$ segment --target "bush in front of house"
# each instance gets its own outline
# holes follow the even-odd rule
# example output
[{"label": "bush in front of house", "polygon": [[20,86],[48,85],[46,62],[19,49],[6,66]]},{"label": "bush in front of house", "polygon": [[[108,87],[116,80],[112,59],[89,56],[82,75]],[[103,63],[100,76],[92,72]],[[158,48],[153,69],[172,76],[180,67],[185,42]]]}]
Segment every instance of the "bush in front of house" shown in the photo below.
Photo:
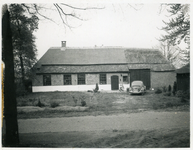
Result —
[{"label": "bush in front of house", "polygon": [[37,102],[36,106],[41,107],[45,107],[45,104],[43,103],[39,100],[38,99],[38,104]]},{"label": "bush in front of house", "polygon": [[159,94],[163,92],[162,91],[159,87],[157,90],[156,88],[155,94]]},{"label": "bush in front of house", "polygon": [[177,82],[175,80],[173,87],[173,91],[172,92],[175,97],[177,90]]},{"label": "bush in front of house", "polygon": [[169,85],[168,88],[168,92],[171,92],[171,85]]},{"label": "bush in front of house", "polygon": [[99,88],[98,83],[96,83],[96,86],[94,90],[93,90],[95,93],[98,92]]},{"label": "bush in front of house", "polygon": [[93,93],[93,91],[91,90],[86,91],[89,92]]},{"label": "bush in front of house", "polygon": [[86,106],[86,101],[85,100],[81,100],[81,106]]},{"label": "bush in front of house", "polygon": [[171,96],[171,84],[170,86],[169,84],[168,89],[163,95],[166,96]]},{"label": "bush in front of house", "polygon": [[167,92],[167,87],[165,86],[162,87],[163,91],[162,89],[163,92]]},{"label": "bush in front of house", "polygon": [[163,94],[165,95],[163,96],[171,96],[171,92],[167,92]]},{"label": "bush in front of house", "polygon": [[81,106],[86,106],[85,96],[83,96],[79,98],[81,101]]},{"label": "bush in front of house", "polygon": [[51,108],[54,108],[60,105],[59,104],[58,102],[51,102],[50,105]]}]

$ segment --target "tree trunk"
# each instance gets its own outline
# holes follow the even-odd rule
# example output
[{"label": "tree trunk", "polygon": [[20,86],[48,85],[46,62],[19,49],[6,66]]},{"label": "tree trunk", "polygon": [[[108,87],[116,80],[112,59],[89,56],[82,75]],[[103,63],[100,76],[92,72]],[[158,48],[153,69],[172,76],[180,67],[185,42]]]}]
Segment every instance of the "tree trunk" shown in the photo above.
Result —
[{"label": "tree trunk", "polygon": [[25,84],[24,77],[24,68],[22,55],[19,56],[21,66],[21,70],[22,80],[22,86],[26,85]]},{"label": "tree trunk", "polygon": [[12,35],[10,25],[10,19],[9,12],[7,8],[7,5],[4,5],[3,8],[4,9],[2,19],[2,38],[3,38],[2,42],[4,54],[3,59],[4,57],[5,69],[4,88],[4,119],[3,119],[5,126],[2,127],[7,129],[5,129],[5,134],[3,134],[3,146],[8,147],[14,147],[18,146],[19,142],[18,127],[17,116],[16,97],[15,91],[14,76],[14,69],[13,52],[12,39]]},{"label": "tree trunk", "polygon": [[170,60],[170,54],[169,56],[170,52],[170,44],[167,40],[167,60],[171,61]]}]

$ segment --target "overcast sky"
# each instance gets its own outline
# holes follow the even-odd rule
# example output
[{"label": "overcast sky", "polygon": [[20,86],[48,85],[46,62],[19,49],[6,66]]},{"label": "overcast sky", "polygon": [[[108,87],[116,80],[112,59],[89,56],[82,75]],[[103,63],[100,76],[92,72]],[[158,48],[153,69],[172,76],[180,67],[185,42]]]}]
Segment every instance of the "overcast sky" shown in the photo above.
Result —
[{"label": "overcast sky", "polygon": [[[59,1],[68,4],[72,6],[84,8],[87,7],[93,7],[104,8],[102,9],[91,9],[83,11],[79,10],[68,9],[68,13],[74,12],[81,18],[85,21],[82,21],[68,17],[68,22],[73,28],[64,27],[58,13],[51,2],[56,3],[57,1],[49,1],[49,4],[44,1],[40,0],[32,1],[31,0],[27,3],[35,3],[40,2],[42,6],[53,9],[53,10],[42,11],[42,14],[50,18],[52,18],[55,23],[41,18],[39,22],[39,29],[34,33],[36,37],[36,43],[38,51],[37,59],[38,59],[51,47],[57,47],[61,46],[61,41],[67,41],[67,47],[85,47],[116,46],[136,48],[151,48],[159,45],[158,39],[164,32],[160,28],[164,25],[162,20],[168,20],[168,17],[166,15],[166,10],[162,9],[160,14],[160,3],[153,3],[148,0],[138,0],[137,3],[131,3],[135,1],[123,0],[65,0]],[[17,0],[9,2],[16,3],[21,2]]]},{"label": "overcast sky", "polygon": [[[159,38],[163,32],[160,29],[163,25],[162,19],[166,20],[167,18],[164,12],[160,13],[160,3],[155,3],[135,4],[131,3],[129,4],[125,2],[123,3],[113,3],[111,2],[107,3],[90,3],[82,4],[78,3],[70,4],[77,7],[96,7],[104,9],[99,9],[80,11],[75,11],[78,15],[86,21],[82,21],[70,18],[69,22],[74,28],[69,29],[67,26],[65,29],[57,12],[51,11],[43,12],[47,15],[54,20],[58,24],[45,20],[39,22],[39,28],[35,34],[36,38],[37,38],[36,42],[38,51],[38,58],[40,58],[50,47],[61,46],[61,41],[67,41],[67,47],[78,47],[111,46],[133,47],[138,48],[151,48],[159,44],[156,38]],[[50,3],[47,7],[52,6]]]}]

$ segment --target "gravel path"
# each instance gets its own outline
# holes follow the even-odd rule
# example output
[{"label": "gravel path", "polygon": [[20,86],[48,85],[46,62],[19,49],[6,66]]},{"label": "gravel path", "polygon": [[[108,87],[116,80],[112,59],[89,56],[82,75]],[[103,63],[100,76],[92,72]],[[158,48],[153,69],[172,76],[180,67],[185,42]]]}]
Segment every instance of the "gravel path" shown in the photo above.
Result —
[{"label": "gravel path", "polygon": [[55,118],[51,118],[29,119],[20,119],[18,120],[19,128],[19,133],[31,133],[50,132],[54,132],[77,131],[88,131],[111,130],[148,130],[157,129],[184,128],[190,128],[190,113],[188,112],[158,112],[148,111],[150,112],[145,112],[129,114],[114,115],[108,116],[95,116],[75,117]]}]

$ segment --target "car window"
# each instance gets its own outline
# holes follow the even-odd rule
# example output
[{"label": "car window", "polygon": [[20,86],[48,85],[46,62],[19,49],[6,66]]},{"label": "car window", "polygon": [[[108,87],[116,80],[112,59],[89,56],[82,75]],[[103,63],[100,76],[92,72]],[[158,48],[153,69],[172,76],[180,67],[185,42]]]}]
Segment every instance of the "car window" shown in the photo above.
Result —
[{"label": "car window", "polygon": [[144,84],[140,81],[134,81],[133,83],[132,81],[132,86],[142,86]]}]

